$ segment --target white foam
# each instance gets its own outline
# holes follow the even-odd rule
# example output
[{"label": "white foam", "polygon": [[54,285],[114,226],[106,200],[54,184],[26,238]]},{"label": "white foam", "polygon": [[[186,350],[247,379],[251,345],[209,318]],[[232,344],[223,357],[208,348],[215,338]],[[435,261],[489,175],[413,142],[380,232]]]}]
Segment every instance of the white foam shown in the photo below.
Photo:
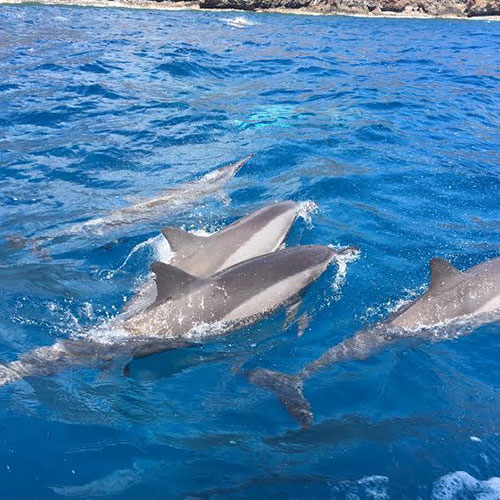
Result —
[{"label": "white foam", "polygon": [[101,344],[108,345],[113,345],[125,342],[130,338],[130,334],[124,330],[119,328],[113,328],[107,321],[101,325],[93,328],[83,333],[72,335],[72,338],[77,340],[82,339]]},{"label": "white foam", "polygon": [[363,499],[378,500],[388,500],[389,498],[388,492],[389,478],[385,476],[377,475],[363,477],[356,481],[343,481],[332,488],[332,498],[344,498],[350,500],[359,500]]},{"label": "white foam", "polygon": [[[358,259],[361,253],[359,250],[354,250],[351,252],[336,256],[335,260],[338,266],[338,270],[333,281],[331,285],[334,292],[335,293],[334,298],[338,299],[340,297],[339,293],[346,281],[348,265]],[[342,250],[343,246],[335,245],[330,244],[328,247],[337,250]]]},{"label": "white foam", "polygon": [[314,201],[310,200],[303,201],[305,202],[300,202],[297,212],[297,217],[301,217],[310,229],[312,228],[312,220],[311,215],[318,212],[319,207]]},{"label": "white foam", "polygon": [[384,500],[389,498],[387,491],[389,482],[389,478],[385,476],[374,475],[365,477],[358,481],[358,483],[364,490],[365,495],[369,498],[371,498],[374,500]]},{"label": "white foam", "polygon": [[161,234],[160,234],[137,244],[132,249],[119,267],[113,270],[108,271],[105,276],[106,279],[111,279],[119,272],[123,270],[133,256],[141,250],[148,249],[152,252],[155,260],[167,263],[171,260],[174,254],[171,249],[165,237]]},{"label": "white foam", "polygon": [[397,300],[390,300],[382,304],[375,306],[367,307],[364,313],[359,319],[366,323],[373,321],[375,319],[379,319],[382,317],[386,317],[394,313],[417,298],[425,292],[427,288],[425,285],[415,289],[406,289],[403,291],[404,297]]},{"label": "white foam", "polygon": [[170,262],[174,254],[166,238],[161,234],[157,237],[153,238],[147,241],[151,241],[154,254],[156,260],[166,263]]},{"label": "white foam", "polygon": [[210,323],[201,323],[196,325],[187,333],[185,338],[194,341],[201,341],[211,337],[220,335],[224,333],[227,328],[227,324],[221,321],[208,324]]},{"label": "white foam", "polygon": [[203,229],[197,229],[199,230],[195,230],[189,231],[189,232],[197,236],[206,237],[208,237],[215,233],[213,233],[208,231],[209,230]]},{"label": "white foam", "polygon": [[500,500],[500,478],[496,477],[481,481],[464,471],[457,471],[448,474],[437,480],[434,484],[432,492],[432,500],[452,500],[462,498],[473,498],[476,500]]},{"label": "white foam", "polygon": [[229,18],[220,18],[220,20],[229,26],[237,28],[245,28],[256,25],[256,23],[243,16],[237,16],[239,17]]},{"label": "white foam", "polygon": [[500,318],[500,310],[486,313],[466,315],[454,318],[430,325],[423,325],[412,328],[405,329],[406,331],[415,335],[424,335],[432,340],[452,339],[467,335],[482,325],[496,321]]}]

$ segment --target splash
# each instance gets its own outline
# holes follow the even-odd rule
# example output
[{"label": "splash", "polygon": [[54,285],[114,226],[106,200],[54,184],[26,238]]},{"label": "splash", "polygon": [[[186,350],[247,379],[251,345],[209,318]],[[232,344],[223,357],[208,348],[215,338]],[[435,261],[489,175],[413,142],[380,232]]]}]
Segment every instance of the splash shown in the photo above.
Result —
[{"label": "splash", "polygon": [[388,300],[388,301],[378,305],[367,307],[362,315],[357,318],[364,323],[368,323],[373,322],[394,314],[398,311],[412,302],[426,291],[426,284],[419,287],[414,289],[408,288],[403,290],[403,297],[396,300]]},{"label": "splash", "polygon": [[236,28],[245,28],[256,25],[256,23],[248,19],[243,16],[237,16],[239,17],[231,18],[220,18],[220,21],[224,22],[227,25]]},{"label": "splash", "polygon": [[388,492],[389,486],[389,478],[386,476],[373,475],[364,477],[356,481],[345,480],[332,487],[333,498],[359,499],[382,500],[388,500],[389,496]]},{"label": "splash", "polygon": [[105,345],[114,345],[126,343],[130,338],[129,332],[119,327],[116,323],[115,317],[103,322],[101,325],[94,327],[86,331],[75,331],[71,336],[71,340],[84,340]]},{"label": "splash", "polygon": [[[500,310],[491,311],[467,315],[462,316],[435,323],[431,325],[421,325],[410,328],[403,328],[392,326],[386,323],[385,328],[394,338],[403,337],[421,337],[433,341],[449,340],[468,335],[484,324],[495,322],[500,319]],[[397,301],[390,301],[379,306],[366,309],[365,314],[360,318],[365,322],[369,322],[374,319],[380,320],[384,323],[390,322],[392,318],[420,297],[428,289],[427,285],[423,285],[415,290],[405,290],[406,294],[404,298]]]},{"label": "splash", "polygon": [[[361,253],[359,250],[352,249],[352,251],[340,254],[335,259],[338,266],[338,270],[332,283],[331,286],[334,293],[334,300],[340,300],[340,291],[346,282],[348,265],[358,259]],[[346,247],[343,247],[338,245],[334,245],[330,244],[328,247],[338,251]]]},{"label": "splash", "polygon": [[227,324],[221,321],[217,322],[211,323],[200,323],[194,326],[186,335],[186,339],[190,340],[194,342],[200,342],[213,337],[222,335],[227,329]]},{"label": "splash", "polygon": [[457,471],[448,474],[442,477],[435,482],[432,492],[432,500],[451,500],[461,498],[473,498],[485,500],[500,500],[500,478],[496,477],[481,481],[464,471]]},{"label": "splash", "polygon": [[166,263],[170,262],[174,254],[166,238],[163,237],[163,235],[160,235],[152,239],[152,244],[153,254],[156,260]]},{"label": "splash", "polygon": [[205,229],[198,229],[196,230],[188,231],[191,233],[197,236],[206,237],[208,237],[215,233],[209,231]]},{"label": "splash", "polygon": [[139,252],[146,250],[150,251],[155,259],[167,263],[170,261],[174,254],[171,249],[167,241],[162,234],[159,234],[135,245],[119,267],[113,270],[108,271],[105,275],[105,279],[112,279],[115,275],[123,270],[129,262],[132,257]]},{"label": "splash", "polygon": [[319,207],[313,200],[308,200],[300,203],[297,212],[297,217],[302,218],[310,230],[313,227],[312,222],[312,215],[318,212]]},{"label": "splash", "polygon": [[473,314],[441,322],[431,326],[422,326],[407,330],[416,336],[424,336],[431,340],[439,341],[449,339],[453,339],[468,335],[484,324],[495,322],[500,319],[500,311],[494,311],[485,313]]}]

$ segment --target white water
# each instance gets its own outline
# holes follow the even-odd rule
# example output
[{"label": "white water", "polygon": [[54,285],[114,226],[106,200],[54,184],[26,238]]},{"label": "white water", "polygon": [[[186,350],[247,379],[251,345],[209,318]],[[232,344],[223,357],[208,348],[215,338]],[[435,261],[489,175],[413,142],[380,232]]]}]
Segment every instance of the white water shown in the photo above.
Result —
[{"label": "white water", "polygon": [[159,234],[135,245],[118,268],[108,271],[105,275],[105,279],[112,279],[116,274],[124,269],[131,259],[134,256],[142,251],[148,251],[152,254],[153,260],[157,260],[162,262],[167,263],[172,259],[174,253],[171,249],[169,244],[162,234]]},{"label": "white water", "polygon": [[389,482],[389,478],[385,476],[374,475],[364,477],[356,481],[342,481],[331,488],[332,495],[331,498],[337,500],[337,499],[354,500],[388,500],[389,498],[388,492]]},{"label": "white water", "polygon": [[464,471],[457,471],[448,474],[437,480],[434,484],[432,492],[432,500],[458,500],[464,498],[469,498],[477,500],[500,500],[500,477],[494,477],[484,480],[479,480]]},{"label": "white water", "polygon": [[319,207],[313,200],[307,200],[299,203],[299,207],[297,213],[297,218],[302,218],[310,230],[313,227],[312,222],[312,215],[318,212]]},{"label": "white water", "polygon": [[[338,270],[332,283],[331,286],[334,293],[334,299],[337,300],[340,298],[340,290],[344,285],[346,281],[348,265],[353,262],[359,259],[362,252],[354,250],[353,251],[343,255],[339,255],[335,260],[337,264]],[[334,245],[330,244],[329,247],[335,250],[339,250],[343,248],[338,245]]]},{"label": "white water", "polygon": [[256,25],[256,23],[250,20],[243,16],[237,16],[239,17],[229,18],[220,18],[220,22],[221,21],[227,25],[236,28],[245,28]]}]

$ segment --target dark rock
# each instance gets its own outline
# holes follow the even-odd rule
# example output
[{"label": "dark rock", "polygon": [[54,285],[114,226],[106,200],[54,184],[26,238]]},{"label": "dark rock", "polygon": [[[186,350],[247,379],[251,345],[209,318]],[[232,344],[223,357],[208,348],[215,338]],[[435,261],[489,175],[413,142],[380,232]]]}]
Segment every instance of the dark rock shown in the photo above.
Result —
[{"label": "dark rock", "polygon": [[307,9],[319,12],[327,12],[343,14],[385,14],[392,13],[396,14],[413,15],[427,14],[433,16],[487,16],[500,15],[500,0],[199,0],[201,8],[234,9],[251,11],[255,10],[278,9]]},{"label": "dark rock", "polygon": [[489,16],[500,15],[500,0],[474,0],[468,2],[467,9],[467,14],[469,17],[478,16]]}]

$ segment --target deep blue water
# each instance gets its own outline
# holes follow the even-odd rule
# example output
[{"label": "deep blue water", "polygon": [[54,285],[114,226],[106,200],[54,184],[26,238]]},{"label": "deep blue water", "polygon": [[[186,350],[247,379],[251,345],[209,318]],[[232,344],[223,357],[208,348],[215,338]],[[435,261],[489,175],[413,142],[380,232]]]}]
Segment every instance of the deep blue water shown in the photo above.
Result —
[{"label": "deep blue water", "polygon": [[[294,328],[281,332],[284,312],[205,347],[172,351],[133,362],[129,379],[118,370],[105,372],[81,368],[0,388],[0,494],[2,499],[102,498],[309,498],[390,499],[500,498],[499,480],[485,481],[500,474],[500,325],[485,325],[468,336],[442,342],[402,342],[365,361],[351,362],[320,373],[306,382],[305,392],[316,414],[312,430],[303,433],[271,394],[250,385],[239,371],[261,366],[292,373],[353,332],[386,317],[398,302],[426,289],[429,258],[441,255],[463,269],[500,253],[500,24],[480,21],[408,20],[245,14],[242,28],[229,25],[240,13],[184,12],[26,6],[0,6],[0,360],[7,362],[27,351],[103,323],[115,314],[147,272],[156,248],[146,243],[165,224],[212,231],[275,199],[313,200],[320,206],[310,225],[299,219],[289,237],[290,244],[358,244],[362,258],[351,264],[341,292],[331,291],[336,269],[331,269],[307,291],[303,308],[314,311],[309,329],[298,339]],[[255,156],[226,187],[230,205],[213,196],[150,223],[124,228],[107,237],[78,239],[50,249],[52,260],[44,260],[27,249],[12,249],[4,239],[12,235],[32,237],[104,214],[130,196],[149,196],[251,152]]]}]

